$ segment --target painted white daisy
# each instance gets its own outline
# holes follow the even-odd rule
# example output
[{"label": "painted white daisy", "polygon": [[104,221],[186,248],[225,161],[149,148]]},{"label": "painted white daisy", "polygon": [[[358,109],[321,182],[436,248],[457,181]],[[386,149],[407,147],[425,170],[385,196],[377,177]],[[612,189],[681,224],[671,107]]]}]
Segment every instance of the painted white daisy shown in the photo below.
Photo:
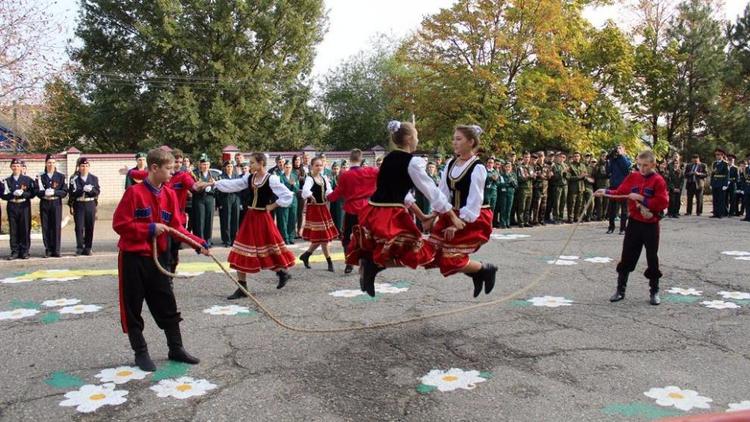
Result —
[{"label": "painted white daisy", "polygon": [[750,299],[750,293],[737,291],[721,291],[717,293],[722,296],[725,299],[741,300],[745,300]]},{"label": "painted white daisy", "polygon": [[725,251],[721,252],[722,254],[730,256],[750,256],[750,251],[741,251],[734,250],[730,251]]},{"label": "painted white daisy", "polygon": [[234,316],[241,313],[249,313],[250,311],[248,307],[235,305],[215,305],[210,308],[204,310],[203,312],[211,315],[215,315]]},{"label": "painted white daisy", "polygon": [[509,233],[507,234],[493,234],[492,233],[491,238],[497,240],[516,240],[530,237],[530,235],[520,234],[513,234]]},{"label": "painted white daisy", "polygon": [[662,388],[652,388],[643,394],[656,400],[656,404],[665,407],[674,407],[684,411],[688,411],[694,408],[705,409],[709,409],[712,399],[707,397],[701,396],[695,391],[691,390],[684,390],[675,386],[669,386]]},{"label": "painted white daisy", "polygon": [[433,369],[426,375],[421,378],[421,383],[425,385],[436,387],[439,391],[444,392],[452,391],[458,389],[464,389],[469,390],[474,389],[477,383],[486,382],[485,378],[479,376],[481,372],[474,370],[465,371],[457,368],[452,368],[447,371]]},{"label": "painted white daisy", "polygon": [[559,256],[558,259],[563,260],[577,260],[581,257],[577,256]]},{"label": "painted white daisy", "polygon": [[328,294],[334,297],[336,297],[351,298],[359,296],[364,294],[366,293],[359,290],[338,290],[330,293]]},{"label": "painted white daisy", "polygon": [[568,260],[559,259],[555,260],[551,260],[547,261],[547,263],[552,265],[569,266],[576,265],[578,264],[574,261]]},{"label": "painted white daisy", "polygon": [[385,293],[394,294],[406,292],[408,289],[407,287],[399,288],[401,287],[396,287],[389,283],[375,283],[375,289],[376,293]]},{"label": "painted white daisy", "polygon": [[609,263],[613,261],[613,259],[609,257],[592,257],[588,258],[585,258],[584,261],[591,263]]},{"label": "painted white daisy", "polygon": [[79,304],[71,306],[66,306],[60,309],[59,312],[61,314],[80,314],[99,311],[103,308],[98,305],[84,305]]},{"label": "painted white daisy", "polygon": [[735,257],[734,259],[737,260],[750,261],[750,256],[743,256],[739,257]]},{"label": "painted white daisy", "polygon": [[746,410],[750,410],[750,402],[749,400],[745,400],[737,403],[730,403],[729,405],[729,409],[726,410],[726,412],[733,412]]},{"label": "painted white daisy", "polygon": [[104,369],[94,376],[102,382],[110,382],[116,384],[123,384],[132,380],[143,380],[149,372],[146,372],[136,367],[122,366],[121,367]]},{"label": "painted white daisy", "polygon": [[40,311],[36,309],[19,308],[13,310],[0,312],[0,320],[15,320],[28,317],[33,316],[39,313]]},{"label": "painted white daisy", "polygon": [[77,412],[88,413],[93,412],[102,406],[109,405],[113,406],[122,404],[128,400],[124,397],[128,394],[128,391],[122,390],[115,390],[115,384],[111,383],[100,385],[86,385],[82,386],[76,391],[72,391],[65,394],[66,400],[60,402],[60,406],[76,406]]},{"label": "painted white daisy", "polygon": [[734,309],[742,307],[732,302],[727,302],[719,300],[713,300],[711,301],[705,301],[701,302],[705,307],[715,309]]},{"label": "painted white daisy", "polygon": [[204,379],[195,379],[191,377],[182,377],[175,379],[168,379],[162,380],[156,385],[149,388],[156,392],[158,397],[173,397],[179,399],[186,399],[191,397],[204,395],[209,391],[215,389],[217,386]]},{"label": "painted white daisy", "polygon": [[177,274],[178,276],[191,277],[195,277],[204,274],[204,272],[178,272]]},{"label": "painted white daisy", "polygon": [[58,299],[52,300],[47,300],[41,303],[44,307],[57,307],[64,306],[75,305],[81,302],[79,299],[73,299],[62,298]]},{"label": "painted white daisy", "polygon": [[66,276],[64,277],[49,277],[41,279],[44,281],[68,281],[77,280],[83,278],[80,276]]},{"label": "painted white daisy", "polygon": [[21,277],[8,277],[10,278],[6,278],[0,279],[0,283],[7,284],[12,284],[23,283],[32,281],[32,279]]},{"label": "painted white daisy", "polygon": [[668,293],[686,296],[701,296],[703,292],[704,291],[699,291],[693,288],[686,288],[688,289],[677,287],[673,287],[668,290]]},{"label": "painted white daisy", "polygon": [[553,307],[570,306],[574,301],[562,297],[546,296],[541,297],[534,297],[526,301],[530,302],[533,306],[548,307]]}]

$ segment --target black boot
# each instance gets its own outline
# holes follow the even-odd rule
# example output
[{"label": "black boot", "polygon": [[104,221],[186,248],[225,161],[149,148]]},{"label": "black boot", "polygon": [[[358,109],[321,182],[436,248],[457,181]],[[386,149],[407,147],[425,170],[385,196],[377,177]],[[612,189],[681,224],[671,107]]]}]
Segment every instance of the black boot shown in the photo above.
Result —
[{"label": "black boot", "polygon": [[360,284],[361,290],[366,292],[369,296],[374,297],[375,295],[375,279],[378,273],[384,269],[380,267],[371,260],[369,259],[362,259],[361,264]]},{"label": "black boot", "polygon": [[169,349],[168,356],[170,360],[192,364],[197,364],[201,361],[199,359],[189,354],[183,347],[179,325],[176,325],[165,330],[165,332]]},{"label": "black boot", "polygon": [[350,274],[353,270],[353,266],[347,264],[345,267],[344,273],[346,274]]},{"label": "black boot", "polygon": [[305,267],[305,268],[310,269],[311,267],[309,263],[309,259],[311,255],[311,253],[309,252],[304,252],[299,258],[303,263]]},{"label": "black boot", "polygon": [[291,275],[285,271],[282,270],[277,272],[277,275],[279,280],[277,285],[277,289],[280,289],[284,287],[289,279],[291,279]]},{"label": "black boot", "polygon": [[496,279],[496,275],[498,268],[494,264],[488,263],[481,264],[484,271],[484,288],[485,294],[489,294],[493,289],[495,285]]},{"label": "black boot", "polygon": [[328,266],[327,271],[331,272],[335,272],[334,269],[332,260],[330,257],[326,257],[327,265]]},{"label": "black boot", "polygon": [[659,279],[653,279],[649,281],[650,289],[650,304],[655,306],[660,304],[660,298],[658,293],[659,291]]},{"label": "black boot", "polygon": [[[242,298],[247,296],[239,287],[234,293],[227,297],[227,300],[234,300]],[[247,282],[245,281],[239,281],[239,283],[243,288],[247,289]]]},{"label": "black boot", "polygon": [[131,346],[135,353],[135,365],[145,372],[152,372],[156,371],[156,366],[149,356],[146,342],[141,331],[134,330],[130,329],[128,335]]},{"label": "black boot", "polygon": [[615,302],[623,300],[625,297],[625,293],[628,277],[628,273],[618,273],[618,277],[617,288],[616,293],[610,298],[610,302]]},{"label": "black boot", "polygon": [[478,297],[482,290],[484,282],[483,277],[483,268],[475,273],[467,274],[472,280],[474,285],[473,296],[474,298]]}]

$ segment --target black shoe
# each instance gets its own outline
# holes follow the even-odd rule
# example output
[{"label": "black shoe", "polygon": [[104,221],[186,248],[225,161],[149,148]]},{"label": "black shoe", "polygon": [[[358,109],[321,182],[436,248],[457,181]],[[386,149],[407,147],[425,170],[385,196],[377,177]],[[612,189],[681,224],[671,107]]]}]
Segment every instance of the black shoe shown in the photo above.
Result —
[{"label": "black shoe", "polygon": [[474,287],[473,294],[474,298],[478,297],[482,290],[484,282],[483,277],[483,269],[480,269],[480,271],[469,275],[472,279]]},{"label": "black shoe", "polygon": [[608,228],[607,232],[605,233],[609,234],[612,234],[614,232],[614,228]]},{"label": "black shoe", "polygon": [[362,291],[365,291],[369,296],[374,297],[375,295],[375,279],[378,273],[385,268],[379,268],[374,262],[369,259],[362,259],[362,269],[360,279],[360,284]]},{"label": "black shoe", "polygon": [[92,254],[91,249],[85,248],[87,249],[83,249],[82,254],[82,255],[89,256]]},{"label": "black shoe", "polygon": [[76,249],[76,251],[75,255],[78,256],[82,255],[83,251],[83,249]]},{"label": "black shoe", "polygon": [[179,326],[176,326],[165,329],[165,333],[169,349],[168,356],[170,360],[192,364],[197,364],[201,361],[199,359],[191,355],[184,349]]},{"label": "black shoe", "polygon": [[280,289],[284,287],[289,279],[291,279],[291,275],[285,271],[278,271],[277,274],[279,280],[277,285],[277,289]]},{"label": "black shoe", "polygon": [[650,295],[650,304],[655,306],[660,304],[660,298],[658,294],[659,293],[654,293]]},{"label": "black shoe", "polygon": [[45,258],[47,258],[51,256],[51,253],[49,251],[45,250],[44,257]]},{"label": "black shoe", "polygon": [[345,267],[344,273],[347,274],[349,274],[353,272],[353,266],[347,264]]},{"label": "black shoe", "polygon": [[23,254],[19,256],[19,258],[24,260],[29,259],[30,255],[27,253],[23,253]]},{"label": "black shoe", "polygon": [[19,258],[18,254],[14,253],[13,253],[6,258],[8,261],[14,260]]},{"label": "black shoe", "polygon": [[[247,296],[242,290],[238,288],[234,293],[226,298],[228,300],[234,300],[242,298]],[[239,284],[243,286],[246,290],[247,287],[247,283],[243,281],[240,281]]]},{"label": "black shoe", "polygon": [[623,300],[625,297],[625,292],[618,289],[614,295],[608,300],[611,302],[617,302]]},{"label": "black shoe", "polygon": [[483,264],[484,278],[484,288],[485,294],[489,294],[493,289],[495,285],[496,279],[496,274],[498,269],[495,265],[491,264]]},{"label": "black shoe", "polygon": [[334,270],[333,263],[330,257],[328,257],[326,258],[327,264],[327,271],[331,272],[335,272]]},{"label": "black shoe", "polygon": [[619,235],[623,235],[625,234],[625,230],[620,229],[622,230],[619,231]]},{"label": "black shoe", "polygon": [[299,261],[300,259],[303,263],[305,267],[305,268],[310,269],[311,267],[309,264],[309,259],[311,255],[309,252],[304,252],[303,254],[299,256]]},{"label": "black shoe", "polygon": [[56,258],[60,258],[61,256],[61,254],[59,253],[56,253],[52,254],[52,257]]},{"label": "black shoe", "polygon": [[140,331],[130,329],[128,333],[128,336],[131,346],[135,353],[135,365],[139,367],[142,371],[152,372],[156,370],[156,366],[149,356],[147,345],[145,339]]},{"label": "black shoe", "polygon": [[156,366],[150,357],[149,353],[146,351],[142,351],[144,352],[139,352],[135,353],[135,365],[142,370],[148,372],[153,372],[157,370]]}]

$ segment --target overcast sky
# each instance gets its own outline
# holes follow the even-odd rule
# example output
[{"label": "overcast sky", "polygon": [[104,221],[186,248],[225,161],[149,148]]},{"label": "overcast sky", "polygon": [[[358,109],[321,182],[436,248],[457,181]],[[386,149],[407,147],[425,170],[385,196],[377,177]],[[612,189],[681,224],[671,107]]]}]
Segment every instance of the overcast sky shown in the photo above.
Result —
[{"label": "overcast sky", "polygon": [[[317,53],[313,73],[318,76],[335,67],[343,60],[368,47],[379,32],[401,38],[417,28],[424,17],[451,5],[455,0],[325,0],[329,18],[329,28],[322,43],[317,48]],[[60,17],[64,27],[59,39],[51,42],[50,48],[62,57],[66,40],[73,37],[73,33],[79,0],[58,0],[54,8],[54,15]],[[587,10],[585,15],[598,27],[608,19],[612,19],[622,26],[627,24],[629,14],[622,5],[617,5]],[[749,0],[725,0],[723,8],[724,19],[735,20],[737,15],[741,14]]]}]

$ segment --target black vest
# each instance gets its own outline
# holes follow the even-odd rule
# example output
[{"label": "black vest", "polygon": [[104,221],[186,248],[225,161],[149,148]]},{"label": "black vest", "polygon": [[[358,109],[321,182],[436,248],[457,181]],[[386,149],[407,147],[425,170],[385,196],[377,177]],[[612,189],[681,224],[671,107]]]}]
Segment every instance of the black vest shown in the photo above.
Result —
[{"label": "black vest", "polygon": [[326,202],[325,197],[325,192],[327,188],[327,183],[325,178],[321,176],[324,183],[320,184],[311,176],[310,176],[313,180],[313,185],[311,189],[312,195],[311,199],[309,197],[309,202],[318,204],[322,204]]},{"label": "black vest", "polygon": [[481,165],[481,161],[475,157],[473,162],[467,166],[461,174],[456,178],[451,177],[452,170],[456,162],[456,158],[452,159],[445,170],[446,172],[447,183],[452,195],[452,200],[451,202],[454,209],[458,210],[466,206],[467,200],[471,185],[471,176],[476,166]]},{"label": "black vest", "polygon": [[248,182],[248,190],[249,192],[247,202],[249,209],[252,209],[265,211],[265,207],[275,201],[275,196],[270,186],[270,173],[267,173],[263,184],[257,187],[254,182],[255,175],[250,176]]},{"label": "black vest", "polygon": [[370,199],[371,203],[383,205],[403,205],[405,197],[410,190],[414,188],[414,184],[408,173],[408,167],[413,155],[404,151],[396,150],[389,153],[384,159],[380,167],[377,179],[377,187],[375,192]]}]

